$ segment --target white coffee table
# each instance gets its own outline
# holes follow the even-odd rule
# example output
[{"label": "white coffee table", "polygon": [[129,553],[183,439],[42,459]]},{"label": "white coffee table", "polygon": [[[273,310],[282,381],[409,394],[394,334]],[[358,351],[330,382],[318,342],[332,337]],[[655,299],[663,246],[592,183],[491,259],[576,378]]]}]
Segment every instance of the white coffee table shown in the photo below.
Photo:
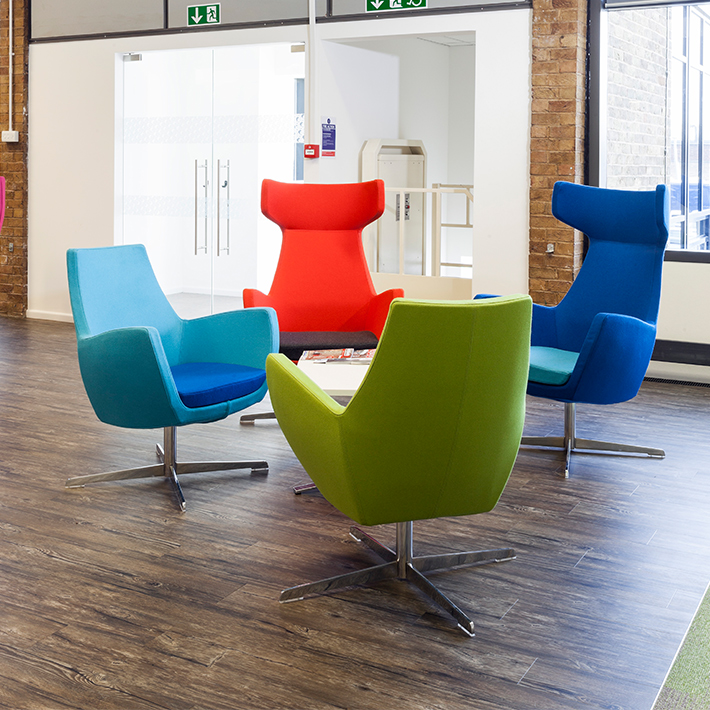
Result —
[{"label": "white coffee table", "polygon": [[328,394],[333,397],[342,396],[352,396],[360,385],[369,367],[369,363],[323,362],[302,361],[298,363],[298,367],[306,374]]}]

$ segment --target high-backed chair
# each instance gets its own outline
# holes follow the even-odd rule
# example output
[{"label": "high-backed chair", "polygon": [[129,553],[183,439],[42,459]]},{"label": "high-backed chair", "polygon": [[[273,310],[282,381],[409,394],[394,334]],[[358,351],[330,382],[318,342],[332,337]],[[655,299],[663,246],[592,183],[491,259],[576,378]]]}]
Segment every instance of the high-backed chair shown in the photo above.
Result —
[{"label": "high-backed chair", "polygon": [[[280,331],[280,352],[296,361],[304,350],[343,348],[369,349],[376,347],[393,298],[403,296],[403,289],[391,289],[379,294],[375,291],[364,254],[362,239],[362,229],[382,215],[385,203],[383,180],[346,184],[297,184],[263,180],[261,206],[263,214],[281,228],[283,235],[281,251],[271,288],[268,295],[254,289],[244,289],[244,307],[269,306],[277,311]],[[249,422],[274,415],[244,415],[240,421]]]},{"label": "high-backed chair", "polygon": [[292,601],[313,594],[394,578],[408,580],[449,613],[466,633],[473,635],[473,621],[421,574],[426,571],[506,560],[515,557],[511,548],[420,557],[413,556],[412,521],[489,512],[499,500],[515,461],[523,428],[529,353],[531,302],[528,296],[512,296],[485,301],[445,302],[394,300],[377,352],[361,385],[346,407],[335,402],[282,354],[267,358],[267,377],[272,401],[281,429],[299,460],[325,498],[343,513],[362,525],[397,524],[397,550],[390,550],[356,527],[350,533],[384,560],[384,564],[283,591],[279,600]]},{"label": "high-backed chair", "polygon": [[607,405],[631,400],[637,394],[649,364],[654,347],[661,288],[661,273],[668,232],[668,200],[664,184],[651,191],[610,190],[558,181],[553,189],[552,214],[563,222],[583,232],[589,239],[588,251],[578,275],[562,301],[556,307],[534,306],[528,394],[565,403],[564,437],[524,437],[522,444],[565,449],[565,477],[569,476],[571,453],[579,450],[637,454],[663,458],[664,452],[660,449],[584,439],[576,437],[576,403]]},{"label": "high-backed chair", "polygon": [[261,400],[267,391],[264,366],[267,355],[278,350],[278,328],[274,311],[266,308],[230,312],[189,320],[179,318],[162,292],[151,267],[145,248],[141,244],[91,249],[70,249],[67,254],[69,288],[76,332],[81,375],[92,406],[99,420],[122,428],[164,428],[164,447],[156,447],[161,463],[145,467],[74,477],[67,480],[66,487],[77,487],[96,482],[162,476],[171,483],[181,509],[186,505],[178,479],[178,474],[249,468],[254,472],[268,472],[267,461],[178,462],[176,428],[188,424],[218,421]]}]

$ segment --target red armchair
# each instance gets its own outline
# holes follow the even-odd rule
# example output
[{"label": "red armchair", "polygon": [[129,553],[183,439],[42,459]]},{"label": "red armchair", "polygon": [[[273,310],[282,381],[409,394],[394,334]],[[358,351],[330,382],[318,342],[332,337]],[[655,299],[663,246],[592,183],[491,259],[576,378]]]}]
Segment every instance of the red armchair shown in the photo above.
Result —
[{"label": "red armchair", "polygon": [[[277,312],[280,335],[280,352],[296,361],[304,350],[343,348],[371,349],[377,346],[392,300],[404,296],[403,289],[390,289],[378,295],[375,291],[363,250],[362,229],[382,215],[385,205],[383,180],[346,184],[299,184],[263,180],[261,207],[264,215],[281,227],[283,233],[282,248],[269,295],[254,289],[244,289],[243,294],[244,307],[270,306]],[[274,418],[273,413],[242,415],[240,422],[246,424],[265,418]]]},{"label": "red armchair", "polygon": [[303,350],[347,347],[372,348],[377,345],[393,298],[403,296],[403,289],[392,289],[379,294],[375,292],[364,254],[361,232],[364,227],[378,218],[384,211],[384,184],[381,180],[347,184],[296,184],[263,180],[261,205],[263,214],[281,227],[283,234],[282,248],[269,295],[254,289],[244,289],[244,307],[269,306],[277,310],[282,353],[297,360]]}]

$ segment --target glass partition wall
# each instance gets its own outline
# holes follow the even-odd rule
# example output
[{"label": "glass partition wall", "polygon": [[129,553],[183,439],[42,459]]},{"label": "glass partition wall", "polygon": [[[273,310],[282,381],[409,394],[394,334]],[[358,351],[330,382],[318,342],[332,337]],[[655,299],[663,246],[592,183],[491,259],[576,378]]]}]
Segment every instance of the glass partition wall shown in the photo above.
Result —
[{"label": "glass partition wall", "polygon": [[302,142],[304,53],[292,51],[292,45],[275,44],[148,52],[123,56],[123,118],[122,123],[123,177],[122,243],[144,243],[162,288],[180,315],[192,317],[240,307],[243,287],[258,287],[268,290],[278,256],[280,237],[279,229],[260,214],[260,183],[265,176],[290,182],[300,177],[296,146]]}]

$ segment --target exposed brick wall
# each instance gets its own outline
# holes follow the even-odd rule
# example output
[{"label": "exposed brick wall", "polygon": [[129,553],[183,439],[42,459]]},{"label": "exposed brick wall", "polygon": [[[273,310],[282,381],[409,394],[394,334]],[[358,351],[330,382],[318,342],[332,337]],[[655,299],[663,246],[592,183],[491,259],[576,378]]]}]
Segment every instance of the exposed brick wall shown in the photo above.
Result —
[{"label": "exposed brick wall", "polygon": [[[13,15],[14,56],[13,61],[13,130],[19,131],[20,139],[17,143],[0,143],[0,174],[6,178],[6,207],[4,223],[0,232],[0,315],[24,317],[27,307],[27,112],[28,67],[28,10],[29,0],[14,0]],[[9,125],[8,114],[8,3],[3,1],[0,5],[0,130],[7,130]]]},{"label": "exposed brick wall", "polygon": [[[586,90],[586,38],[587,0],[533,0],[532,58],[532,98],[529,284],[530,294],[535,302],[544,305],[555,305],[568,290],[580,266],[583,246],[581,235],[552,217],[550,209],[552,189],[556,180],[582,182],[584,177],[585,110]],[[547,244],[553,244],[554,252],[547,253]]]},{"label": "exposed brick wall", "polygon": [[607,24],[609,41],[607,63],[608,68],[606,170],[608,187],[624,189],[653,189],[659,183],[666,182],[667,76],[669,56],[668,37],[669,8],[608,12]]}]

